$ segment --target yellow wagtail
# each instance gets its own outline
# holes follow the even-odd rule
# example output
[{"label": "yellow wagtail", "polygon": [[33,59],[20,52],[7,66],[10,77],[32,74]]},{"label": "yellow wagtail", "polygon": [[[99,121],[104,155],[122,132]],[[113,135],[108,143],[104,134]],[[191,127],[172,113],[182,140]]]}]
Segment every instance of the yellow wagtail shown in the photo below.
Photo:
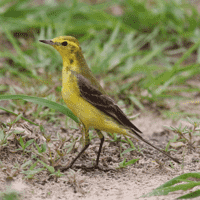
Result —
[{"label": "yellow wagtail", "polygon": [[62,79],[62,96],[67,106],[79,119],[83,125],[84,130],[85,134],[85,145],[84,147],[67,168],[71,168],[74,163],[87,148],[90,144],[89,139],[89,128],[92,127],[96,130],[98,135],[101,140],[95,166],[94,167],[98,168],[100,154],[104,140],[104,137],[101,131],[112,133],[116,133],[132,137],[137,136],[141,140],[149,145],[167,156],[175,162],[180,163],[177,159],[172,157],[147,141],[140,135],[141,131],[132,123],[118,106],[106,93],[93,75],[86,62],[82,53],[81,48],[77,39],[71,36],[62,36],[49,40],[41,40],[39,41],[52,46],[61,54],[63,60]]}]

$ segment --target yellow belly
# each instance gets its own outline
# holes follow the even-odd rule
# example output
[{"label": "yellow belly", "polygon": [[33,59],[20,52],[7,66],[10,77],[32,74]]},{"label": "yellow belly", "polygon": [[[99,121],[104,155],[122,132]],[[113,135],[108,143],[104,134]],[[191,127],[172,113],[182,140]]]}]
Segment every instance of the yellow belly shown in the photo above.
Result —
[{"label": "yellow belly", "polygon": [[69,72],[65,75],[65,80],[63,80],[62,91],[62,96],[67,106],[81,121],[84,125],[87,130],[91,127],[93,127],[100,130],[112,133],[120,133],[126,135],[127,131],[109,117],[88,102],[80,96],[79,88],[78,87],[76,77]]}]

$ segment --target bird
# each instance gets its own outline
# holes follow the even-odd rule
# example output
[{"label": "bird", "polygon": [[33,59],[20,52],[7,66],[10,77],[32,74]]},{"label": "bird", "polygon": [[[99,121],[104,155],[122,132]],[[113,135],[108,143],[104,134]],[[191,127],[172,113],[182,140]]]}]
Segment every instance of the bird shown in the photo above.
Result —
[{"label": "bird", "polygon": [[105,91],[97,80],[93,75],[92,72],[88,66],[82,52],[82,50],[78,40],[72,36],[60,36],[53,39],[43,40],[38,40],[43,43],[53,46],[61,55],[63,61],[62,76],[62,97],[64,101],[67,106],[80,121],[82,125],[85,136],[85,141],[84,146],[78,154],[66,168],[67,169],[72,168],[72,167],[76,161],[89,146],[90,145],[89,134],[89,129],[93,127],[96,131],[100,139],[100,143],[99,148],[97,155],[96,162],[92,168],[99,168],[99,161],[102,148],[104,141],[104,136],[102,132],[103,131],[107,132],[112,134],[115,133],[130,137],[139,139],[165,155],[175,162],[180,164],[180,161],[176,158],[174,158],[152,144],[141,136],[142,131],[141,131],[130,121],[126,115],[115,102]]}]

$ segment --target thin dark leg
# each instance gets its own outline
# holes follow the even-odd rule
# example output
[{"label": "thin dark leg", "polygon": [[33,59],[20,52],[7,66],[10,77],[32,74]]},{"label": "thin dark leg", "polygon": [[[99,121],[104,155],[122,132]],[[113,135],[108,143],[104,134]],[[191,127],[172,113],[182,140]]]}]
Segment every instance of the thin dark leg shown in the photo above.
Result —
[{"label": "thin dark leg", "polygon": [[101,142],[99,148],[99,150],[97,156],[96,162],[96,166],[98,166],[99,162],[99,160],[102,148],[104,140],[104,135],[102,139],[101,137]]},{"label": "thin dark leg", "polygon": [[83,127],[85,135],[85,145],[80,152],[74,159],[69,166],[70,169],[76,161],[82,154],[89,146],[90,144],[89,137],[89,133],[87,129],[85,127],[83,123]]},{"label": "thin dark leg", "polygon": [[89,146],[90,144],[89,142],[88,144],[84,146],[84,147],[79,153],[73,160],[70,164],[71,165],[69,165],[65,167],[61,166],[60,168],[60,166],[56,168],[60,169],[60,171],[64,171],[72,167],[73,165],[76,161]]},{"label": "thin dark leg", "polygon": [[99,165],[99,161],[102,148],[104,141],[104,136],[101,132],[100,130],[96,129],[98,135],[101,141],[100,143],[99,150],[97,155],[96,164],[93,168],[96,169],[94,168],[101,170],[106,171],[104,172],[111,171],[109,170],[115,171],[115,169],[109,168],[105,169],[101,167],[99,167],[98,163]]},{"label": "thin dark leg", "polygon": [[61,171],[64,171],[72,167],[73,165],[76,161],[82,154],[89,146],[90,145],[89,136],[89,135],[88,131],[85,127],[83,123],[83,127],[85,135],[85,145],[75,158],[74,158],[70,164],[71,165],[69,165],[65,167],[63,167],[63,166],[59,168]]},{"label": "thin dark leg", "polygon": [[[99,150],[97,155],[96,164],[94,166],[90,167],[84,165],[78,166],[75,167],[78,168],[85,169],[87,172],[87,170],[91,170],[92,168],[92,170],[97,169],[102,170],[106,172],[111,170],[114,171],[116,170],[112,169],[105,169],[98,166],[101,152],[104,141],[104,137],[100,130],[96,130],[99,137],[101,141],[100,143]],[[67,167],[64,167],[58,168],[62,171],[66,170],[72,167],[73,165],[76,161],[89,146],[90,145],[88,132],[86,130],[85,135],[85,143],[86,143],[84,147],[80,152]]]},{"label": "thin dark leg", "polygon": [[88,144],[83,147],[83,148],[79,153],[74,159],[69,166],[70,169],[76,161],[89,146],[90,144],[89,142]]}]

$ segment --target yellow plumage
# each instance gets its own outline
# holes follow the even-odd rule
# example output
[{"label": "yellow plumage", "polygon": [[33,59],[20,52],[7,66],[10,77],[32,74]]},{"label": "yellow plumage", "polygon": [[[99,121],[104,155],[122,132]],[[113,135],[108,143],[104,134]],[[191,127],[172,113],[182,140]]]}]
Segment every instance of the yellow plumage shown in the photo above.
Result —
[{"label": "yellow plumage", "polygon": [[63,75],[62,92],[62,96],[67,106],[80,120],[84,125],[86,130],[87,130],[92,127],[95,129],[97,129],[108,132],[113,133],[120,133],[126,135],[127,131],[126,130],[121,128],[117,123],[113,122],[112,118],[111,118],[107,116],[102,112],[96,108],[80,96],[80,92],[77,83],[77,78],[73,75],[71,71],[66,72],[64,69],[62,73]]},{"label": "yellow plumage", "polygon": [[62,79],[62,96],[68,108],[79,118],[82,123],[84,127],[85,137],[85,146],[75,159],[72,162],[68,168],[72,166],[77,159],[85,150],[89,145],[89,136],[88,134],[89,128],[93,127],[97,132],[101,140],[98,154],[95,167],[98,167],[98,165],[101,149],[104,141],[104,137],[101,131],[120,134],[125,135],[132,137],[136,136],[140,139],[156,149],[169,157],[176,162],[180,162],[177,159],[173,158],[150,143],[140,136],[141,131],[137,127],[133,125],[122,111],[106,93],[93,75],[88,66],[83,56],[81,48],[77,39],[73,37],[69,36],[61,36],[50,40],[40,40],[41,42],[52,45],[61,55],[63,60]]}]

